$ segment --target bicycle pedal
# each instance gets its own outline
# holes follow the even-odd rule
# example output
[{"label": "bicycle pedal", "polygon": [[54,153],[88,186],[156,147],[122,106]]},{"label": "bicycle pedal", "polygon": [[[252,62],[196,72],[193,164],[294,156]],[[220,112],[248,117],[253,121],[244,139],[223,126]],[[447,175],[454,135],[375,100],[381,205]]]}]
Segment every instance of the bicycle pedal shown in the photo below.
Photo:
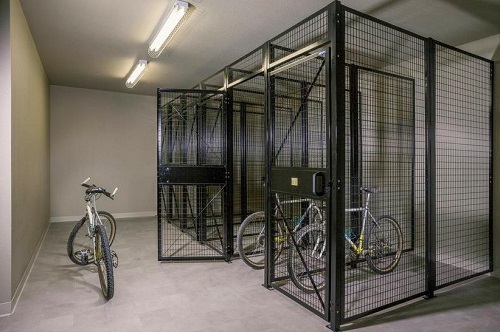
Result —
[{"label": "bicycle pedal", "polygon": [[112,263],[113,267],[116,268],[117,268],[119,264],[118,257],[115,251],[111,251]]}]

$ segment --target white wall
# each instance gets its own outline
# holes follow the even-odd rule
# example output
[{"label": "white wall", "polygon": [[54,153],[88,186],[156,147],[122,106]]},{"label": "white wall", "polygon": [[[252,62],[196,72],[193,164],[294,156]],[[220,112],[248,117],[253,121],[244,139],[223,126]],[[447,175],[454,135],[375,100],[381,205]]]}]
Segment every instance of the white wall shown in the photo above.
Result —
[{"label": "white wall", "polygon": [[154,215],[156,211],[156,145],[157,134],[156,97],[56,86],[50,86],[51,110],[50,158],[51,164],[51,213],[52,221],[74,220],[84,214],[83,188],[78,185],[88,176],[92,176],[92,182],[110,190],[117,186],[119,190],[114,201],[102,197],[97,206],[118,216]]},{"label": "white wall", "polygon": [[10,0],[0,0],[0,189],[0,227],[0,316],[11,313],[11,204],[11,95],[11,61],[10,38]]}]

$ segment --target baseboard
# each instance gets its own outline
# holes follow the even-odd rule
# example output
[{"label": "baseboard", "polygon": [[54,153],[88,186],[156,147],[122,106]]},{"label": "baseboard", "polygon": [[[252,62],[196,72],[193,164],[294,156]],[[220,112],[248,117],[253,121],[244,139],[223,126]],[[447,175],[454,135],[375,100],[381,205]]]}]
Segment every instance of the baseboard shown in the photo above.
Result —
[{"label": "baseboard", "polygon": [[11,307],[12,309],[12,302],[8,302],[4,303],[0,303],[0,317],[5,316],[7,316],[11,314],[12,312]]},{"label": "baseboard", "polygon": [[[145,217],[154,217],[157,215],[157,211],[144,211],[146,212],[142,212],[120,213],[112,213],[116,220],[117,219],[144,218]],[[81,219],[82,218],[81,214],[80,216],[69,216],[55,217],[51,217],[50,220],[51,223],[62,222],[75,222]]]},{"label": "baseboard", "polygon": [[49,221],[46,226],[42,236],[39,241],[26,269],[20,282],[15,292],[10,305],[11,312],[9,314],[14,313],[15,309],[23,291],[27,281],[30,275],[40,251],[49,229],[50,223]]},{"label": "baseboard", "polygon": [[154,217],[157,215],[157,211],[146,211],[144,212],[124,213],[113,213],[113,215],[115,218],[116,219],[122,219],[137,218]]}]

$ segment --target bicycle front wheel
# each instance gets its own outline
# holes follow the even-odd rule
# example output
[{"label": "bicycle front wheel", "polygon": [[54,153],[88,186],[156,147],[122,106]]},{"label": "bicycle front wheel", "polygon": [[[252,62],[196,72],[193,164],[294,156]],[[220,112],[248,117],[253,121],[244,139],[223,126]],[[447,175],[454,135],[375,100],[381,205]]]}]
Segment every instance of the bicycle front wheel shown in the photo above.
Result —
[{"label": "bicycle front wheel", "polygon": [[391,216],[383,216],[373,222],[367,237],[367,251],[365,257],[368,265],[375,273],[384,274],[392,272],[396,267],[401,257],[403,244],[403,239],[401,227]]},{"label": "bicycle front wheel", "polygon": [[245,263],[254,269],[263,269],[265,264],[265,213],[262,211],[258,211],[248,216],[242,223],[239,228],[237,235],[237,249],[240,256]]},{"label": "bicycle front wheel", "polygon": [[299,230],[295,236],[295,244],[290,238],[289,243],[290,248],[288,256],[288,272],[292,281],[298,288],[307,293],[321,292],[326,285],[325,279],[326,265],[326,233],[325,226],[321,224],[311,224]]},{"label": "bicycle front wheel", "polygon": [[105,228],[101,225],[97,225],[95,235],[95,264],[97,265],[101,288],[103,294],[106,299],[109,300],[113,297],[114,293],[114,285],[113,268],[111,252],[109,245],[108,238],[106,234]]},{"label": "bicycle front wheel", "polygon": [[[87,215],[75,224],[75,225],[69,236],[67,244],[67,253],[72,262],[79,265],[85,265],[89,263],[93,263],[94,261],[92,237],[89,233],[90,222]],[[114,240],[116,232],[116,222],[114,218],[110,213],[103,211],[97,211],[102,224],[104,227],[108,236],[108,240],[110,247]]]}]

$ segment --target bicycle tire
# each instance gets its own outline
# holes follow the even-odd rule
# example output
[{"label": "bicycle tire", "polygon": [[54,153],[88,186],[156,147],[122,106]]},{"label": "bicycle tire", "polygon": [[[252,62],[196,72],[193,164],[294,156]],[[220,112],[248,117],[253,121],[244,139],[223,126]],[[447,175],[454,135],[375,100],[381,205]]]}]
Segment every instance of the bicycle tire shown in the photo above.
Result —
[{"label": "bicycle tire", "polygon": [[[72,262],[79,265],[85,265],[94,261],[94,257],[90,254],[93,252],[92,243],[92,238],[88,234],[89,218],[85,216],[76,223],[68,238],[67,247],[67,253]],[[111,246],[114,240],[116,232],[116,222],[113,216],[109,213],[105,211],[98,211],[99,216],[108,236],[109,245]],[[86,261],[82,262],[82,252],[86,252],[91,255]]]},{"label": "bicycle tire", "polygon": [[98,224],[95,229],[95,258],[96,256],[95,264],[97,265],[100,283],[102,292],[107,301],[114,297],[114,286],[113,265],[111,253],[107,235],[104,226]]},{"label": "bicycle tire", "polygon": [[[244,263],[253,268],[254,269],[263,269],[265,265],[265,213],[262,211],[258,211],[247,216],[240,226],[237,235],[237,250]],[[284,245],[282,241],[277,244],[275,252],[275,259],[280,255]],[[278,237],[282,237],[283,233],[282,229],[277,223],[277,231]]]},{"label": "bicycle tire", "polygon": [[379,274],[386,274],[392,272],[398,264],[401,258],[403,243],[402,229],[395,219],[389,216],[382,216],[373,222],[367,237],[366,242],[367,251],[365,255],[367,263],[371,270]]},{"label": "bicycle tire", "polygon": [[[291,279],[294,284],[305,293],[313,293],[322,291],[326,285],[325,275],[326,269],[326,252],[325,247],[327,238],[326,235],[326,229],[324,224],[311,224],[299,230],[295,236],[295,243],[290,239],[289,243],[290,249],[288,254],[287,265],[288,272]],[[300,258],[299,251],[302,256]]]}]

